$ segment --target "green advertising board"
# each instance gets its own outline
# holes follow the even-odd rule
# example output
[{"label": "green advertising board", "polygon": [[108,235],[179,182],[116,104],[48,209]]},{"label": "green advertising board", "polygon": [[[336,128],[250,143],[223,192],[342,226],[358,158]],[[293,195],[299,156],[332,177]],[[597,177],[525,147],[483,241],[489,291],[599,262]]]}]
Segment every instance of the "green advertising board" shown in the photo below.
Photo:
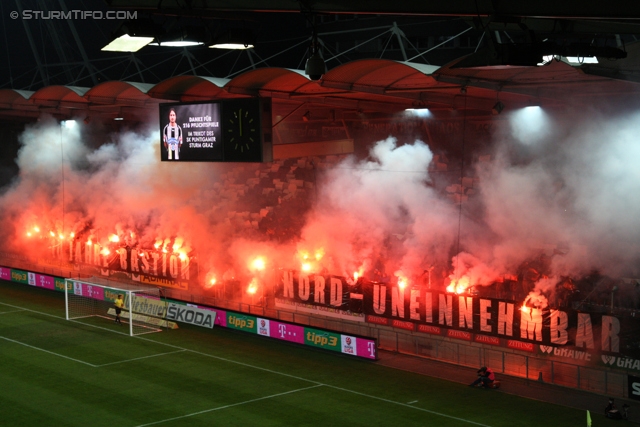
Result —
[{"label": "green advertising board", "polygon": [[123,295],[123,297],[127,294],[121,290],[117,290],[109,288],[104,288],[104,300],[107,301],[111,302],[115,302],[118,296],[119,295]]},{"label": "green advertising board", "polygon": [[[54,282],[55,290],[57,291],[64,292],[65,288],[65,279],[56,277],[54,277]],[[73,292],[73,288],[71,284],[68,284],[67,289],[68,292]]]},{"label": "green advertising board", "polygon": [[336,333],[310,328],[305,327],[305,344],[308,345],[328,350],[331,350],[339,352],[341,351],[341,335]]},{"label": "green advertising board", "polygon": [[227,327],[248,332],[257,333],[257,321],[256,317],[248,315],[227,312]]},{"label": "green advertising board", "polygon": [[28,272],[26,271],[15,269],[11,269],[11,281],[14,282],[25,284],[29,284],[28,276]]}]

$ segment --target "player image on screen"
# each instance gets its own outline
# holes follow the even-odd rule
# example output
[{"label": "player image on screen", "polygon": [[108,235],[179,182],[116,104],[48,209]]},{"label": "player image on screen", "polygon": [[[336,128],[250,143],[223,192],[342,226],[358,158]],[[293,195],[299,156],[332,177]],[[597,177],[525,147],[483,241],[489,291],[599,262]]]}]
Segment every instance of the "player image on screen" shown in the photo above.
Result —
[{"label": "player image on screen", "polygon": [[164,127],[163,134],[163,138],[164,146],[167,150],[168,158],[170,160],[174,159],[179,161],[179,152],[183,141],[182,136],[182,129],[176,122],[176,111],[171,107],[169,114],[169,123]]}]

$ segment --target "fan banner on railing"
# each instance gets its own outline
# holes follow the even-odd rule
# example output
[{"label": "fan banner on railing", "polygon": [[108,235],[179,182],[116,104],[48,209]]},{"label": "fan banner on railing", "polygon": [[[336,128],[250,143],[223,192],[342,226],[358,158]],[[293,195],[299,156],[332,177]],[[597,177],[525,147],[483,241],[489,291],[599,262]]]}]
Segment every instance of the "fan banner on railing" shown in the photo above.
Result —
[{"label": "fan banner on railing", "polygon": [[132,280],[154,286],[159,286],[181,290],[187,290],[198,282],[198,269],[194,257],[179,252],[169,253],[160,250],[125,247],[114,248],[94,243],[89,245],[77,238],[64,247],[58,245],[52,253],[52,258],[40,258],[36,261],[39,265],[70,269],[92,276],[102,276]]},{"label": "fan banner on railing", "polygon": [[419,287],[401,287],[394,284],[370,282],[365,280],[351,281],[344,277],[308,275],[293,271],[284,271],[277,285],[276,296],[281,306],[298,307],[312,306],[322,315],[321,309],[339,311],[344,319],[363,314],[366,322],[422,333],[498,346],[555,357],[624,368],[640,370],[640,320],[630,315],[602,312],[589,312],[572,308],[537,307],[530,301],[524,302],[434,291]]}]

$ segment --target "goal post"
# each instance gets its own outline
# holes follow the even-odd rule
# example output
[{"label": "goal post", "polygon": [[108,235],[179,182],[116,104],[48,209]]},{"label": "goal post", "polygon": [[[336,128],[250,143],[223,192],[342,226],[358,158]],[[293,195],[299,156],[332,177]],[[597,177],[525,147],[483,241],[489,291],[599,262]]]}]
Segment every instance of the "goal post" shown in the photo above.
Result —
[{"label": "goal post", "polygon": [[122,327],[127,327],[129,336],[138,335],[155,332],[160,332],[167,322],[164,318],[166,314],[166,302],[161,299],[160,289],[153,287],[148,287],[94,277],[88,279],[65,279],[65,315],[67,320],[75,320],[84,319],[94,325],[102,323],[106,320],[115,324],[116,314],[115,302],[119,295],[123,295],[124,303],[120,316]]}]

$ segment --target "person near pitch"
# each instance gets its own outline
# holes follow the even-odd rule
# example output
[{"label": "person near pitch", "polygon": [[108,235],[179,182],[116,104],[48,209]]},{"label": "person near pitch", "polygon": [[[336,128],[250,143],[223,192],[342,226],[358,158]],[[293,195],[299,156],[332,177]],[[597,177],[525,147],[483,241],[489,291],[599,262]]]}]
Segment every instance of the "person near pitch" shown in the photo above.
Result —
[{"label": "person near pitch", "polygon": [[475,381],[470,384],[470,386],[474,386],[491,387],[495,380],[495,375],[492,369],[485,367],[481,367],[477,372],[478,377]]},{"label": "person near pitch", "polygon": [[121,294],[120,293],[114,303],[115,311],[116,314],[115,323],[121,324],[121,317],[120,317],[122,310],[124,306],[124,302],[123,295]]},{"label": "person near pitch", "polygon": [[170,160],[174,159],[179,161],[179,153],[183,141],[182,136],[182,129],[176,122],[176,112],[172,107],[169,112],[169,123],[164,127],[163,134],[163,140],[165,149],[167,149],[168,159]]}]

